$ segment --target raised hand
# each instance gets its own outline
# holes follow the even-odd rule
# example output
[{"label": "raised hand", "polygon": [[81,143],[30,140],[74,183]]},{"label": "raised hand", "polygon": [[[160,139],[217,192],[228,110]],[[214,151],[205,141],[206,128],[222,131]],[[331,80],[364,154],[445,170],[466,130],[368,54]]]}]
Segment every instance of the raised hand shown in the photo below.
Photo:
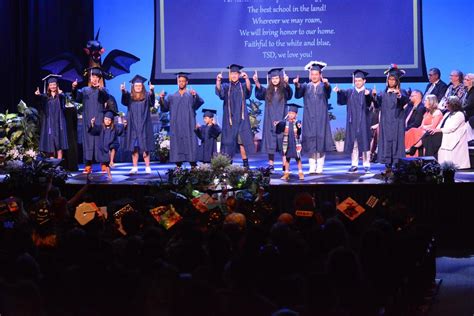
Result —
[{"label": "raised hand", "polygon": [[329,85],[329,80],[326,78],[322,78],[322,82],[327,85]]},{"label": "raised hand", "polygon": [[217,75],[216,79],[217,81],[221,81],[223,77],[222,72],[221,72]]},{"label": "raised hand", "polygon": [[72,83],[72,88],[75,89],[76,89],[78,84],[78,80],[77,79],[73,82]]},{"label": "raised hand", "polygon": [[35,92],[35,96],[36,94],[37,96],[41,94],[39,88],[38,86]]},{"label": "raised hand", "polygon": [[154,90],[154,88],[155,88],[153,84],[152,85],[150,81],[149,83],[149,90]]},{"label": "raised hand", "polygon": [[124,81],[120,86],[121,91],[124,92],[126,91],[126,86]]},{"label": "raised hand", "polygon": [[165,96],[165,92],[163,90],[159,93],[159,97],[161,98],[164,98]]},{"label": "raised hand", "polygon": [[257,72],[256,70],[253,76],[253,79],[256,84],[258,81],[259,81]]},{"label": "raised hand", "polygon": [[246,72],[241,72],[241,77],[246,80],[249,78]]},{"label": "raised hand", "polygon": [[190,93],[192,96],[196,96],[197,94],[195,90],[194,89],[190,89]]},{"label": "raised hand", "polygon": [[286,72],[283,77],[285,83],[288,84],[289,82],[289,78],[286,74]]},{"label": "raised hand", "polygon": [[297,84],[299,84],[299,74],[297,77],[293,79],[293,83],[296,85]]},{"label": "raised hand", "polygon": [[378,94],[377,93],[376,87],[375,84],[372,90],[372,94],[374,95]]},{"label": "raised hand", "polygon": [[96,119],[94,116],[91,120],[91,125],[94,125],[96,120]]},{"label": "raised hand", "polygon": [[333,87],[333,91],[337,93],[338,92],[341,90],[339,88],[337,84],[334,89]]},{"label": "raised hand", "polygon": [[366,89],[365,90],[364,94],[367,95],[371,94],[370,93],[370,90]]}]

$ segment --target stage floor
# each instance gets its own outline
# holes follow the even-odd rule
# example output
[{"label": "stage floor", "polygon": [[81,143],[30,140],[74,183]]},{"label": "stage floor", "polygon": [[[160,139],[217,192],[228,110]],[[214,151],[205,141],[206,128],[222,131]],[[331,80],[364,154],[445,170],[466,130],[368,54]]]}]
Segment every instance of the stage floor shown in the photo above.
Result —
[{"label": "stage floor", "polygon": [[[380,174],[384,169],[384,165],[376,163],[371,165],[371,172],[366,174],[360,165],[358,173],[347,173],[350,166],[350,159],[349,155],[338,153],[327,153],[323,175],[311,175],[307,174],[309,168],[307,159],[303,160],[303,169],[305,173],[305,180],[302,181],[298,180],[296,163],[294,161],[291,166],[292,172],[289,182],[280,180],[282,173],[282,165],[281,161],[275,161],[275,171],[271,178],[271,185],[290,185],[327,184],[382,184],[384,182]],[[117,163],[112,170],[112,180],[108,180],[106,174],[100,172],[100,165],[94,164],[94,171],[90,176],[91,182],[99,184],[144,185],[152,181],[165,181],[167,178],[166,174],[168,170],[174,168],[174,163],[163,164],[156,162],[152,162],[151,166],[152,170],[152,174],[145,174],[144,162],[139,162],[139,173],[135,175],[128,175],[131,168],[131,163]],[[455,178],[456,182],[474,182],[474,170],[470,169],[468,170],[458,171]],[[252,168],[267,167],[266,155],[262,154],[257,154],[249,159],[250,167]],[[73,172],[68,180],[68,184],[86,184],[87,176],[82,173],[83,166],[80,166],[80,172]],[[241,159],[234,159],[236,164],[242,164]],[[184,165],[185,168],[189,168],[189,165]]]}]

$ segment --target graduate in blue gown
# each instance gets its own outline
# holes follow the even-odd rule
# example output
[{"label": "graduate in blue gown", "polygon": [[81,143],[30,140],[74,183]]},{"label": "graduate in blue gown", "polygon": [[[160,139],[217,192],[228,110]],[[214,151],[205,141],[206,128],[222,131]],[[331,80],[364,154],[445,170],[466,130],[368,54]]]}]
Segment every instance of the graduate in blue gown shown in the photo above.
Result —
[{"label": "graduate in blue gown", "polygon": [[386,173],[390,173],[392,168],[400,159],[405,157],[405,146],[404,142],[405,132],[405,123],[404,106],[408,103],[409,99],[406,92],[400,87],[400,78],[404,75],[405,71],[401,70],[396,65],[393,65],[385,72],[387,76],[387,85],[385,90],[378,93],[374,88],[372,92],[375,106],[380,108],[380,120],[379,125],[380,131],[378,143],[378,162],[386,164]]},{"label": "graduate in blue gown", "polygon": [[124,125],[114,123],[114,117],[118,115],[117,113],[111,110],[103,110],[103,122],[100,124],[96,124],[96,118],[91,119],[88,129],[88,133],[97,137],[99,146],[99,151],[97,152],[98,162],[105,165],[109,178],[111,178],[110,168],[109,164],[114,158],[116,152],[120,147],[118,137],[122,135],[127,125],[127,121],[124,122]]},{"label": "graduate in blue gown", "polygon": [[291,159],[295,159],[297,163],[299,180],[304,180],[304,174],[302,169],[301,150],[302,152],[301,139],[301,121],[297,121],[297,116],[298,110],[301,106],[294,104],[288,104],[288,113],[284,120],[273,122],[277,134],[282,136],[282,151],[284,167],[284,173],[281,179],[287,181],[289,180],[290,174],[290,163]]},{"label": "graduate in blue gown", "polygon": [[49,75],[44,79],[47,90],[45,94],[40,93],[39,88],[35,91],[35,95],[38,102],[39,108],[41,127],[39,149],[40,151],[53,157],[57,155],[58,160],[63,158],[63,150],[68,150],[67,131],[66,122],[64,113],[65,107],[65,96],[59,88],[57,80],[59,76],[53,75]]},{"label": "graduate in blue gown", "polygon": [[160,95],[160,101],[161,111],[166,112],[170,111],[170,161],[175,163],[179,169],[183,162],[189,162],[192,168],[196,166],[197,158],[197,149],[198,145],[196,136],[194,132],[196,125],[196,111],[204,102],[194,89],[188,90],[189,73],[181,72],[177,73],[178,91],[166,97],[164,91]]},{"label": "graduate in blue gown", "polygon": [[347,105],[347,111],[344,150],[346,153],[351,154],[351,166],[348,171],[352,173],[358,171],[359,153],[362,152],[363,164],[365,172],[370,172],[370,143],[371,139],[370,122],[370,108],[372,100],[371,91],[365,88],[367,72],[360,70],[353,71],[353,82],[354,88],[345,90],[340,89],[336,86],[334,90],[337,94],[337,103],[340,105]]},{"label": "graduate in blue gown", "polygon": [[[246,104],[246,100],[250,98],[252,91],[252,86],[248,75],[242,71],[243,66],[233,64],[227,67],[229,70],[229,83],[222,83],[222,73],[217,74],[215,91],[217,96],[223,101],[224,114],[222,124],[221,152],[232,158],[237,151],[240,152],[243,162],[244,167],[249,168],[248,158],[248,154],[254,153],[255,149],[251,127],[247,108]],[[244,79],[245,83],[240,82],[240,77]]]},{"label": "graduate in blue gown", "polygon": [[304,105],[302,137],[302,144],[304,153],[309,155],[309,174],[321,174],[323,170],[325,158],[325,152],[333,150],[334,144],[332,138],[329,120],[328,107],[328,102],[331,92],[331,87],[328,80],[322,76],[322,70],[326,67],[326,63],[314,61],[306,65],[305,69],[309,71],[309,75],[310,83],[299,84],[299,76],[294,79],[295,89],[295,98],[304,98]]},{"label": "graduate in blue gown", "polygon": [[201,141],[201,143],[198,149],[198,160],[206,163],[210,163],[212,158],[217,152],[217,139],[221,133],[221,129],[217,123],[214,119],[214,115],[218,112],[215,110],[207,109],[203,109],[203,119],[205,124],[201,126],[197,124],[195,132],[197,136]]},{"label": "graduate in blue gown", "polygon": [[273,169],[274,161],[274,156],[276,152],[281,152],[281,146],[283,135],[275,133],[275,127],[273,122],[283,120],[286,114],[286,103],[293,97],[293,92],[288,83],[288,76],[284,73],[283,68],[275,68],[268,71],[267,82],[267,87],[262,86],[259,82],[257,72],[254,73],[253,79],[256,85],[255,96],[257,99],[265,101],[262,140],[262,152],[267,153],[270,168]]},{"label": "graduate in blue gown", "polygon": [[[82,120],[83,128],[83,156],[86,167],[85,165],[84,173],[90,173],[92,170],[91,166],[93,160],[99,161],[99,157],[100,145],[98,136],[88,133],[88,126],[92,118],[94,118],[100,122],[103,120],[103,112],[106,103],[109,98],[109,95],[105,89],[106,88],[101,87],[99,82],[102,77],[102,73],[101,69],[97,67],[90,68],[90,86],[79,89],[77,89],[77,81],[73,82],[72,87],[72,96],[75,101],[83,104]],[[105,171],[105,166],[103,165],[101,170]]]},{"label": "graduate in blue gown", "polygon": [[121,103],[128,108],[127,117],[128,125],[127,132],[125,136],[125,150],[132,152],[132,160],[133,166],[129,173],[135,175],[138,171],[138,166],[139,154],[142,154],[145,164],[145,174],[151,174],[150,159],[150,151],[154,151],[154,140],[153,127],[151,119],[150,107],[154,107],[155,99],[154,87],[151,83],[149,86],[149,92],[146,91],[145,84],[147,79],[137,74],[130,82],[132,84],[130,93],[126,89],[125,84],[121,85],[122,96]]}]

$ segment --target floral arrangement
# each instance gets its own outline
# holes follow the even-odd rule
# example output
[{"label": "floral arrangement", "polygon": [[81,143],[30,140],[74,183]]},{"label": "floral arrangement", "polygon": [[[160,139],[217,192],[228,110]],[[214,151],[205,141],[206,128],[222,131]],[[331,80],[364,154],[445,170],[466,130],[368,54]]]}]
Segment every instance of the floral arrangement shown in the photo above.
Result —
[{"label": "floral arrangement", "polygon": [[155,143],[154,158],[159,161],[164,163],[168,161],[169,159],[170,147],[170,137],[165,130],[164,130],[154,134]]},{"label": "floral arrangement", "polygon": [[345,128],[336,128],[333,134],[334,141],[344,141],[345,139]]},{"label": "floral arrangement", "polygon": [[25,162],[29,162],[35,159],[37,155],[39,138],[39,116],[37,110],[29,107],[21,100],[17,107],[19,113],[0,113],[0,164],[4,166],[6,162],[14,160]]},{"label": "floral arrangement", "polygon": [[400,162],[398,167],[394,169],[392,176],[384,180],[397,183],[443,183],[443,177],[441,165],[435,160],[426,162],[422,159],[418,158],[413,158],[411,159],[403,160]]}]

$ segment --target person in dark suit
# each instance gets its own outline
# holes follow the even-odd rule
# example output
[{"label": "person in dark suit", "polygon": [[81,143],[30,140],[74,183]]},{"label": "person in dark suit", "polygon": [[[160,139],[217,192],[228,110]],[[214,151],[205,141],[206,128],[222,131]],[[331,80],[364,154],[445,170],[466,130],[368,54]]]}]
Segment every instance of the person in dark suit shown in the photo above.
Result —
[{"label": "person in dark suit", "polygon": [[423,95],[421,91],[416,89],[412,91],[410,97],[410,101],[405,109],[405,119],[406,123],[405,126],[405,130],[407,131],[412,128],[417,128],[421,125],[426,109],[422,101],[423,99]]},{"label": "person in dark suit", "polygon": [[444,96],[448,87],[447,84],[440,79],[441,75],[440,69],[436,68],[431,68],[429,71],[428,75],[429,81],[425,90],[424,97],[425,97],[430,94],[436,95],[436,96],[439,102]]}]

